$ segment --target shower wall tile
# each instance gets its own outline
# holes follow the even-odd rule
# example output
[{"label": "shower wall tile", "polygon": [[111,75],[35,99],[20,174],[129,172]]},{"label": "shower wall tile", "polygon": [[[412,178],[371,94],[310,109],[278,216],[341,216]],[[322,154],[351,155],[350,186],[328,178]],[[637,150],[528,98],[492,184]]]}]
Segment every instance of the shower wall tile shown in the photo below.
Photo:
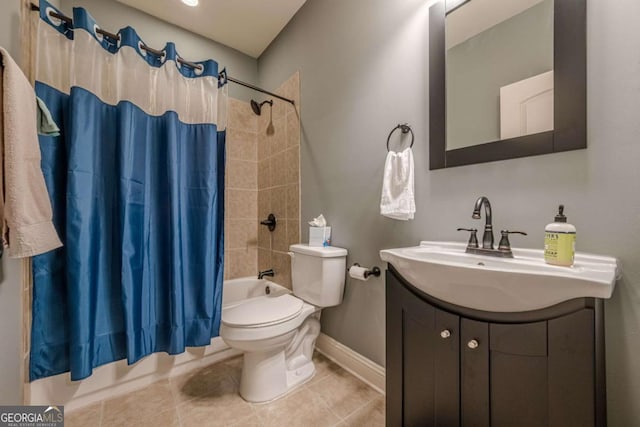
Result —
[{"label": "shower wall tile", "polygon": [[253,219],[257,221],[257,190],[227,190],[227,218],[232,219]]},{"label": "shower wall tile", "polygon": [[263,249],[271,250],[271,243],[272,235],[268,228],[263,226],[259,226],[261,227],[258,230],[258,248]]},{"label": "shower wall tile", "polygon": [[258,119],[248,103],[233,99],[229,99],[229,119],[227,129],[226,153],[227,157],[225,183],[225,279],[257,275],[258,213]]},{"label": "shower wall tile", "polygon": [[225,240],[226,248],[229,249],[245,249],[250,247],[254,247],[257,245],[258,235],[257,222],[252,219],[243,220],[233,219],[229,219],[226,223],[226,227],[227,231]]},{"label": "shower wall tile", "polygon": [[[272,213],[271,204],[271,199],[270,190],[265,189],[258,192],[258,218],[263,219],[267,218],[270,213]],[[258,225],[259,228],[258,233],[258,247],[271,250],[271,233],[268,228],[262,225]]]},{"label": "shower wall tile", "polygon": [[258,219],[265,219],[271,212],[271,199],[270,190],[266,189],[264,190],[259,190],[258,195]]},{"label": "shower wall tile", "polygon": [[264,113],[259,116],[258,115],[257,123],[258,127],[257,132],[259,133],[266,128],[268,124],[273,118],[271,111],[271,107],[270,107],[265,104],[263,108]]},{"label": "shower wall tile", "polygon": [[282,186],[286,184],[287,169],[286,158],[286,153],[283,151],[273,155],[270,159],[271,181],[272,187],[277,187]]},{"label": "shower wall tile", "polygon": [[288,248],[287,225],[287,220],[279,220],[276,229],[272,233],[272,250],[282,252],[287,252]]},{"label": "shower wall tile", "polygon": [[272,251],[269,249],[258,248],[258,270],[261,271],[267,270],[274,267],[271,261],[271,257]]},{"label": "shower wall tile", "polygon": [[272,154],[273,151],[272,148],[274,144],[274,139],[277,138],[274,124],[271,122],[266,126],[258,129],[258,137],[262,144],[259,150],[261,157],[258,158],[261,160],[268,159]]},{"label": "shower wall tile", "polygon": [[273,126],[274,134],[268,136],[269,146],[271,156],[281,152],[286,149],[287,144],[286,125],[286,120],[283,116],[282,118],[274,119],[273,122]]},{"label": "shower wall tile", "polygon": [[271,165],[269,159],[266,159],[258,162],[258,178],[257,176],[258,181],[257,185],[259,190],[267,189],[271,187]]},{"label": "shower wall tile", "polygon": [[300,144],[300,119],[297,113],[295,111],[286,115],[286,135],[287,147],[298,147]]},{"label": "shower wall tile", "polygon": [[278,187],[275,187],[270,190],[271,196],[271,210],[274,215],[279,219],[286,219],[286,188],[282,186]]},{"label": "shower wall tile", "polygon": [[268,159],[270,154],[269,141],[269,137],[266,133],[266,127],[261,127],[257,137],[257,149],[258,161],[262,161]]},{"label": "shower wall tile", "polygon": [[231,279],[235,278],[230,275],[230,263],[229,254],[230,254],[229,250],[225,249],[224,258],[224,279]]},{"label": "shower wall tile", "polygon": [[225,252],[225,259],[226,263],[225,274],[225,279],[228,279],[242,277],[253,276],[257,274],[257,247],[249,247],[251,248],[239,249],[230,249]]},{"label": "shower wall tile", "polygon": [[275,251],[272,251],[272,261],[273,267],[275,271],[274,281],[279,284],[290,289],[292,288],[291,281],[291,258],[287,253]]},{"label": "shower wall tile", "polygon": [[245,131],[256,133],[258,120],[256,115],[253,112],[249,103],[243,102],[229,97],[228,127]]},{"label": "shower wall tile", "polygon": [[257,133],[229,127],[227,131],[227,159],[247,160],[252,161],[257,161]]},{"label": "shower wall tile", "polygon": [[286,217],[290,219],[300,219],[300,203],[299,188],[299,184],[294,184],[286,186],[286,202],[287,208]]},{"label": "shower wall tile", "polygon": [[287,249],[290,245],[300,243],[300,220],[292,220],[290,219],[286,221],[287,225]]},{"label": "shower wall tile", "polygon": [[[274,121],[282,119],[285,117],[287,110],[287,102],[274,98],[273,113],[273,117]],[[278,95],[284,96],[284,93],[281,86],[281,88],[275,91]]]},{"label": "shower wall tile", "polygon": [[300,77],[298,72],[291,77],[274,92],[296,101],[295,107],[288,103],[274,98],[273,114],[270,127],[270,118],[266,113],[267,109],[263,110],[263,114],[258,120],[257,152],[258,164],[257,184],[258,190],[258,214],[261,219],[270,213],[275,215],[278,221],[278,225],[275,231],[269,234],[263,230],[258,230],[258,266],[260,270],[271,268],[276,270],[275,282],[291,287],[290,258],[287,253],[289,246],[300,242],[300,128],[299,110],[300,90]]},{"label": "shower wall tile", "polygon": [[231,159],[227,161],[227,189],[240,189],[255,190],[258,188],[257,183],[258,182],[257,175],[257,167],[255,161],[248,161]]},{"label": "shower wall tile", "polygon": [[296,147],[288,149],[285,153],[285,165],[286,171],[285,184],[295,184],[299,183],[300,177],[300,150],[298,145]]}]

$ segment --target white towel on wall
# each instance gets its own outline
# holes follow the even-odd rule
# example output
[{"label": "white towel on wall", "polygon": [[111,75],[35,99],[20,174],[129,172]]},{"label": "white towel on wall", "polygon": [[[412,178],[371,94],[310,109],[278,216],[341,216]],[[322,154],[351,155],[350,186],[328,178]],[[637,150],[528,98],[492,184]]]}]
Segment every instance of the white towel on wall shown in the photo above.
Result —
[{"label": "white towel on wall", "polygon": [[401,152],[390,151],[386,158],[380,206],[380,211],[381,215],[398,220],[406,220],[413,219],[415,211],[414,184],[414,163],[413,154],[411,148],[407,148]]}]

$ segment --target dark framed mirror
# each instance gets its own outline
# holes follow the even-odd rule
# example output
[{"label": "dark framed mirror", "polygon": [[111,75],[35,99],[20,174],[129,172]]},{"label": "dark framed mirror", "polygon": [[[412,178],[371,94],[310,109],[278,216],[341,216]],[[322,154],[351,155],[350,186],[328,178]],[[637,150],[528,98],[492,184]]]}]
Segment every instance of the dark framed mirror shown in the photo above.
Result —
[{"label": "dark framed mirror", "polygon": [[440,0],[429,8],[430,170],[586,148],[587,97],[586,80],[586,0]]}]

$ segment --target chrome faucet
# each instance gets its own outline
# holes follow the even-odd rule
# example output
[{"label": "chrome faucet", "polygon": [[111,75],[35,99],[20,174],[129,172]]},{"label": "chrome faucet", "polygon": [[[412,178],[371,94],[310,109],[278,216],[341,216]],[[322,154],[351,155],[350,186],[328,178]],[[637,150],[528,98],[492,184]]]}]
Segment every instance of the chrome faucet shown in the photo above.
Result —
[{"label": "chrome faucet", "polygon": [[485,196],[481,196],[476,200],[475,205],[472,216],[473,219],[481,219],[480,211],[484,203],[485,209],[485,225],[482,243],[482,249],[494,249],[494,238],[492,226],[492,214],[491,205],[489,199]]},{"label": "chrome faucet", "polygon": [[274,277],[275,273],[276,272],[272,269],[267,269],[269,270],[260,271],[258,274],[258,279],[263,279],[265,276]]}]

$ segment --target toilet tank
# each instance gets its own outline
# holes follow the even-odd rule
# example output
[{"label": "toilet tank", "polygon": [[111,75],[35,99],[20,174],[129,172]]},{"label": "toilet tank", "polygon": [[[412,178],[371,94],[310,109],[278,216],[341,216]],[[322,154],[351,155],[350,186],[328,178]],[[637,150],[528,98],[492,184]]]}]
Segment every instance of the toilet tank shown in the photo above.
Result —
[{"label": "toilet tank", "polygon": [[319,307],[329,307],[338,305],[342,302],[346,272],[346,262],[347,250],[331,246],[325,247],[311,247],[305,244],[290,245],[293,294],[305,301]]}]

